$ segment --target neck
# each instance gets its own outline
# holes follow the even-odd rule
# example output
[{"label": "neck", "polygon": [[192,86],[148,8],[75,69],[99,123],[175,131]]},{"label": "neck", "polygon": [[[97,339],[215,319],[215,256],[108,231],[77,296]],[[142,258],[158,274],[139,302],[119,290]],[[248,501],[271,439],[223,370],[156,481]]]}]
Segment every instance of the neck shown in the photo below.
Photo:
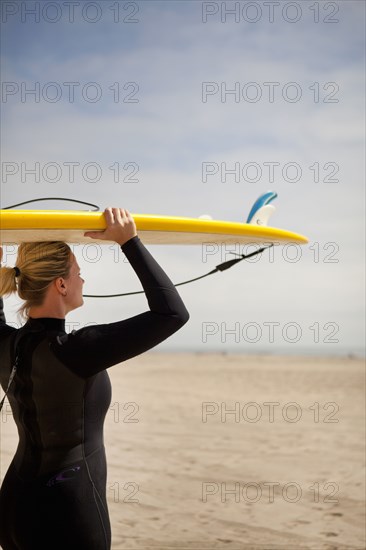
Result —
[{"label": "neck", "polygon": [[53,305],[52,307],[44,305],[42,306],[37,306],[29,308],[28,316],[35,319],[38,318],[50,318],[65,319],[66,314],[65,305],[59,304],[59,306]]}]

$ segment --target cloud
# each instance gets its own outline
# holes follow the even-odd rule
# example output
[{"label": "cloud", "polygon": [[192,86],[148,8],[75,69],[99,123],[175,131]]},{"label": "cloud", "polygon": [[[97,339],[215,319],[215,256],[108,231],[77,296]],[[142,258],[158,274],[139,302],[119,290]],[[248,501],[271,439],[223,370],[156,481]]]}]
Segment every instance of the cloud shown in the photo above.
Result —
[{"label": "cloud", "polygon": [[[328,312],[332,319],[344,320],[349,332],[359,335],[361,282],[358,275],[362,269],[364,159],[363,96],[364,89],[362,44],[364,5],[358,2],[339,3],[338,24],[323,23],[331,8],[320,5],[320,23],[314,23],[314,12],[302,3],[303,17],[296,25],[278,19],[272,25],[263,17],[257,24],[229,20],[223,25],[219,16],[202,23],[202,2],[145,2],[139,4],[139,24],[111,23],[112,12],[104,12],[101,22],[94,25],[80,19],[71,24],[64,20],[54,25],[11,22],[5,29],[3,55],[4,68],[3,81],[34,86],[38,81],[41,92],[38,104],[29,94],[23,103],[19,92],[3,104],[3,161],[19,163],[19,172],[1,185],[1,199],[8,204],[36,196],[67,196],[107,205],[125,206],[134,212],[195,216],[207,213],[218,219],[244,220],[255,198],[269,188],[279,191],[278,208],[272,223],[310,236],[314,249],[307,248],[298,268],[279,262],[264,269],[262,264],[234,272],[226,279],[219,276],[205,285],[193,285],[183,290],[197,318],[179,342],[198,341],[199,319],[218,310],[224,319],[234,319],[244,307],[262,316],[285,307],[281,297],[297,292],[296,302],[287,300],[283,319],[295,313],[305,319]],[[201,274],[209,265],[200,263],[196,247],[170,248],[154,249],[175,280]],[[54,184],[42,179],[37,184],[30,174],[21,180],[21,162],[30,167],[55,162],[62,168],[62,178]],[[225,183],[222,172],[202,182],[202,162],[224,163],[229,170],[239,162],[241,175],[239,182],[229,175]],[[83,179],[82,168],[89,162],[99,163],[103,176],[95,183]],[[242,175],[246,163],[256,163],[262,172],[258,181],[246,181]],[[298,183],[285,178],[283,169],[289,163],[297,163],[302,171]],[[96,277],[95,284],[103,286],[104,265],[85,265],[86,271]],[[105,303],[104,320],[120,317],[120,303]],[[46,94],[56,91],[43,86],[55,81],[63,93],[59,102],[46,101]],[[122,181],[128,172],[123,166],[133,162],[138,165],[137,183]],[[103,92],[98,102],[85,100],[94,87],[84,88],[95,81]],[[326,243],[337,243],[339,264],[324,262],[331,250]],[[80,319],[99,315],[96,304],[90,302]],[[79,162],[74,181],[70,181],[65,162]],[[268,162],[280,163],[274,181],[269,181]],[[215,93],[202,100],[204,82],[212,82]],[[122,88],[127,83],[136,83],[136,103],[125,102],[134,87]],[[123,177],[116,184],[112,167],[118,163]],[[68,82],[75,82],[75,100],[70,103]],[[124,312],[131,315],[137,302],[129,301]],[[227,91],[232,89],[239,88],[239,102]],[[296,103],[290,100],[300,89],[302,95]],[[320,262],[313,262],[318,242]],[[120,285],[117,271],[110,284]],[[254,290],[265,294],[266,300],[259,300]],[[251,100],[258,91],[262,94],[256,103]],[[271,83],[274,100],[269,102]],[[117,87],[121,101],[115,102]],[[340,182],[326,181],[333,176]],[[352,280],[352,293],[347,282]]]}]

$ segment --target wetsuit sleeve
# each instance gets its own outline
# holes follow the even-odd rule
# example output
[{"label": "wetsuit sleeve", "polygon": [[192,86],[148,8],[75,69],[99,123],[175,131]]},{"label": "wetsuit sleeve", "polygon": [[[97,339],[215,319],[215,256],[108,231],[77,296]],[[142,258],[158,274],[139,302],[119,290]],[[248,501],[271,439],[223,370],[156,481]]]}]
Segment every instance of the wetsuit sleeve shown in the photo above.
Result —
[{"label": "wetsuit sleeve", "polygon": [[89,377],[109,367],[138,355],[154,347],[180,329],[189,320],[189,314],[174,285],[164,271],[143,244],[137,235],[121,246],[123,251],[143,286],[150,310],[130,318],[113,323],[90,326],[58,337],[49,344],[56,357],[75,373],[83,377]]}]

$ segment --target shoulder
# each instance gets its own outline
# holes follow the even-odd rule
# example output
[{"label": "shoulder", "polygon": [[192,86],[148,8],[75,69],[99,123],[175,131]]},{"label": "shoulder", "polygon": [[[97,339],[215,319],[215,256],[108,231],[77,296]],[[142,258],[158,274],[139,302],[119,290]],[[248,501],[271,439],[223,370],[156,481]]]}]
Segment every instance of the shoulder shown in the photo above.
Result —
[{"label": "shoulder", "polygon": [[69,333],[62,333],[49,337],[49,347],[57,359],[79,376],[86,378],[92,376],[105,368],[104,362],[105,348],[102,338],[106,331],[108,332],[107,325],[93,325],[74,330]]}]

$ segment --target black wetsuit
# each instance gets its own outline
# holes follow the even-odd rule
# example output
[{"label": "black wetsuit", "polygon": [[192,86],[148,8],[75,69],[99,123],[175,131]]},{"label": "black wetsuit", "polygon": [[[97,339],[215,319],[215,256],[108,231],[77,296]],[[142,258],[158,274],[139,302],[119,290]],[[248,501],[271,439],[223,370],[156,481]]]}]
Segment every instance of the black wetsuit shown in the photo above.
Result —
[{"label": "black wetsuit", "polygon": [[[109,550],[111,543],[111,531],[106,496],[106,459],[103,435],[104,420],[111,401],[111,383],[106,369],[152,348],[180,329],[189,320],[189,315],[174,285],[136,235],[121,247],[143,286],[151,310],[122,321],[85,327],[67,334],[64,319],[52,318],[29,319],[24,326],[26,330],[19,343],[20,361],[17,372],[7,395],[19,433],[18,447],[2,483],[0,494],[0,543],[4,550]],[[0,380],[3,390],[6,390],[13,361],[12,345],[18,329],[5,324],[2,299],[0,297]]]}]

